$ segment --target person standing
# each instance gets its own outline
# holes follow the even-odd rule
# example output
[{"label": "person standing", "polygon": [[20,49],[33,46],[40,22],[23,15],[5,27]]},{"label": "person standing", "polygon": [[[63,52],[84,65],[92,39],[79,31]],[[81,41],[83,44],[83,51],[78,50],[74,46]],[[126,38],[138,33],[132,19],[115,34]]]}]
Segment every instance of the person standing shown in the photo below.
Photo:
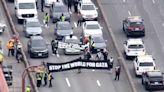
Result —
[{"label": "person standing", "polygon": [[110,62],[109,66],[110,64],[110,69],[114,68],[113,67],[114,60],[113,57],[110,57],[109,62]]},{"label": "person standing", "polygon": [[49,85],[49,87],[52,87],[52,80],[54,79],[51,73],[49,71],[48,75]]},{"label": "person standing", "polygon": [[86,60],[90,60],[92,56],[91,55],[91,54],[88,48],[87,48],[85,53],[84,56],[85,61]]},{"label": "person standing", "polygon": [[78,13],[78,7],[79,1],[78,0],[74,0],[74,12],[77,13]]},{"label": "person standing", "polygon": [[78,17],[77,26],[81,26],[83,24],[81,23],[85,21],[83,19],[81,15],[81,14],[78,14],[77,17]]},{"label": "person standing", "polygon": [[113,80],[119,80],[121,68],[121,66],[119,65],[115,67],[115,79]]},{"label": "person standing", "polygon": [[41,79],[40,72],[37,72],[36,75],[37,83],[37,87],[40,87],[41,85],[42,77]]},{"label": "person standing", "polygon": [[14,42],[11,40],[9,40],[7,44],[8,51],[8,55],[9,57],[11,53],[13,57],[14,55]]},{"label": "person standing", "polygon": [[68,3],[68,11],[72,11],[72,8],[73,0],[69,0],[67,1]]},{"label": "person standing", "polygon": [[102,53],[100,49],[96,50],[98,51],[96,55],[96,59],[98,60],[102,60]]},{"label": "person standing", "polygon": [[104,60],[108,60],[108,51],[105,49],[104,48],[103,54]]},{"label": "person standing", "polygon": [[45,27],[48,27],[48,24],[50,20],[50,17],[48,13],[47,12],[44,16],[43,21],[45,25]]},{"label": "person standing", "polygon": [[65,17],[63,13],[62,13],[60,17],[60,19],[62,22],[65,21]]},{"label": "person standing", "polygon": [[57,55],[58,53],[57,54],[58,50],[58,40],[52,40],[51,43],[52,50],[53,54]]},{"label": "person standing", "polygon": [[16,58],[18,63],[21,63],[19,62],[23,59],[22,58],[21,48],[17,48],[16,53]]},{"label": "person standing", "polygon": [[41,0],[41,11],[44,12],[44,8],[45,0]]},{"label": "person standing", "polygon": [[44,71],[44,86],[48,85],[47,84],[47,78],[48,76],[47,71]]}]

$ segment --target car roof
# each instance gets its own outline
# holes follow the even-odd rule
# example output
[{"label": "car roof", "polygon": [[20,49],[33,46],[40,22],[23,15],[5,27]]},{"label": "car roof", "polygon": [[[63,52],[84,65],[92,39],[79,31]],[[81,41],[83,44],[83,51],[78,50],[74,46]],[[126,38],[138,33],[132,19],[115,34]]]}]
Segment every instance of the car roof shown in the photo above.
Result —
[{"label": "car roof", "polygon": [[153,57],[150,55],[140,55],[138,56],[137,57],[138,61],[141,62],[154,62]]},{"label": "car roof", "polygon": [[92,1],[90,0],[81,0],[81,3],[86,3],[84,4],[88,3],[92,3]]},{"label": "car roof", "polygon": [[69,37],[71,36],[65,36],[65,39],[78,39],[78,37],[76,36],[72,36],[72,38]]},{"label": "car roof", "polygon": [[19,3],[23,3],[30,2],[36,2],[36,0],[15,0]]},{"label": "car roof", "polygon": [[65,6],[63,2],[56,2],[55,1],[54,6]]},{"label": "car roof", "polygon": [[99,22],[97,21],[87,21],[85,22],[87,26],[87,24],[98,24],[99,26]]},{"label": "car roof", "polygon": [[38,22],[40,21],[36,18],[27,18],[26,21],[29,22]]},{"label": "car roof", "polygon": [[162,76],[162,73],[159,71],[147,71],[147,75],[151,77],[156,76]]},{"label": "car roof", "polygon": [[41,36],[31,36],[30,38],[33,40],[42,40],[44,38]]},{"label": "car roof", "polygon": [[131,38],[127,40],[128,45],[135,44],[143,44],[143,40],[139,38],[134,39],[136,38]]},{"label": "car roof", "polygon": [[142,20],[141,16],[129,16],[128,19],[130,22],[143,22],[143,18]]}]

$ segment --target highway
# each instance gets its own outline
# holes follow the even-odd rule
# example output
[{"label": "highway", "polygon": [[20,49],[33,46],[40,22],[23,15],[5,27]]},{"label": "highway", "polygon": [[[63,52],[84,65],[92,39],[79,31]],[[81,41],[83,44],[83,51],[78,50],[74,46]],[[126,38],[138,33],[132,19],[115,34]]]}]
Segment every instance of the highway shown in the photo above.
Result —
[{"label": "highway", "polygon": [[[82,72],[81,74],[77,74],[77,70],[72,70],[70,71],[61,72],[57,73],[53,73],[54,78],[53,82],[53,86],[52,88],[48,88],[48,86],[44,87],[43,86],[39,88],[39,92],[84,92],[104,92],[108,91],[115,92],[132,92],[126,76],[123,69],[121,72],[121,76],[120,81],[114,81],[114,73],[111,74],[109,71],[103,70],[105,71],[95,70],[82,70]],[[41,64],[42,61],[49,62],[55,62],[53,63],[62,62],[66,62],[74,59],[78,57],[80,56],[65,56],[62,52],[62,50],[60,50],[60,57],[53,56],[49,45],[50,54],[49,58],[45,59],[31,59],[28,54],[27,51],[27,44],[28,38],[25,38],[23,32],[23,25],[18,24],[15,15],[14,9],[14,5],[15,4],[7,2],[8,8],[12,17],[17,30],[19,32],[21,41],[23,42],[24,51],[25,51],[27,58],[31,65],[37,65]],[[117,56],[116,51],[112,44],[111,39],[111,37],[110,37],[103,19],[99,11],[100,16],[99,17],[99,21],[102,27],[103,27],[103,31],[104,37],[107,41],[108,48],[110,56],[114,57],[115,61],[115,65],[117,62],[116,63]],[[50,27],[48,28],[43,27],[43,36],[46,40],[49,44],[51,40],[54,39],[54,24],[50,23]],[[77,19],[76,15],[72,13],[71,21],[72,25],[74,28],[74,34],[80,36],[81,31],[81,27],[77,27]],[[40,9],[39,11],[38,9],[38,13],[40,21],[42,22],[42,20],[44,13],[41,13]],[[46,9],[47,13],[49,11],[47,7]]]},{"label": "highway", "polygon": [[[152,55],[155,59],[156,64],[161,71],[164,71],[164,67],[163,69],[164,64],[163,60],[164,54],[164,35],[163,37],[164,31],[163,32],[164,26],[164,1],[162,0],[100,0],[100,4],[103,6],[103,10],[109,12],[105,12],[105,13],[110,24],[110,26],[114,34],[118,44],[120,51],[124,52],[123,51],[123,42],[128,39],[127,38],[122,30],[122,20],[129,16],[139,15],[140,16],[144,19],[146,30],[146,35],[143,39],[146,46],[147,53]],[[146,92],[144,88],[141,84],[141,80],[140,78],[136,78],[134,72],[133,65],[132,61],[126,61],[127,64],[130,72],[132,76],[135,86],[138,91],[139,92]]]},{"label": "highway", "polygon": [[[13,71],[13,85],[11,86],[9,86],[9,91],[12,92],[22,92],[21,89],[22,85],[21,87],[21,78],[24,68],[24,64],[22,63],[18,64],[15,58],[15,57],[10,56],[9,58],[8,55],[8,49],[6,47],[7,42],[11,37],[12,33],[11,35],[11,30],[9,25],[7,21],[7,18],[4,11],[1,2],[0,5],[0,23],[5,23],[6,25],[6,30],[0,35],[0,39],[2,43],[2,47],[4,54],[4,61],[3,65],[12,65]],[[28,83],[29,83],[27,78],[26,86]]]}]

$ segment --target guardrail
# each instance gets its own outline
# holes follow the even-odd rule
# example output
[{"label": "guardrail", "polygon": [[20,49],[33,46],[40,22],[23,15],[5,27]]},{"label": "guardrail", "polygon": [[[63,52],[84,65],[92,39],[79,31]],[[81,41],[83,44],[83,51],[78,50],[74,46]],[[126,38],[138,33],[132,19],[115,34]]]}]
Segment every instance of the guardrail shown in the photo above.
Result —
[{"label": "guardrail", "polygon": [[96,0],[98,5],[100,8],[100,10],[104,19],[107,26],[108,31],[110,36],[111,36],[113,44],[116,49],[116,51],[119,57],[118,58],[119,60],[118,61],[123,67],[125,71],[129,82],[131,86],[133,92],[137,92],[136,88],[135,87],[134,83],[131,76],[126,64],[122,54],[118,47],[117,42],[116,44],[116,40],[111,28],[110,27],[110,23],[109,23],[106,15],[104,10],[103,9],[102,5],[101,4],[101,0]]},{"label": "guardrail", "polygon": [[[1,0],[1,2],[5,11],[9,25],[10,25],[12,33],[16,35],[18,38],[19,36],[19,34],[16,30],[15,26],[11,17],[8,9],[7,8],[6,0]],[[30,72],[28,70],[28,74],[30,82],[34,92],[38,92],[38,89],[35,82],[34,78]],[[23,50],[23,48],[21,51],[23,55],[23,58],[24,64],[26,68],[30,66],[28,61],[27,60],[26,56]],[[7,91],[2,91],[5,92]]]}]

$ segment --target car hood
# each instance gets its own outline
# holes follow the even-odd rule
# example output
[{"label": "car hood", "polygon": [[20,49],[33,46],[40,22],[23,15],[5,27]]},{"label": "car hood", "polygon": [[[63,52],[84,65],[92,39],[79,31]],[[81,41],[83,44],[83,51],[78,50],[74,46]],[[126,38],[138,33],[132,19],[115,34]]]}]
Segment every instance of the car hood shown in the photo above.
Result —
[{"label": "car hood", "polygon": [[57,33],[59,35],[66,36],[72,34],[73,34],[73,30],[58,30]]},{"label": "car hood", "polygon": [[30,27],[26,28],[26,30],[27,34],[28,33],[41,34],[42,32],[42,31],[41,27]]},{"label": "car hood", "polygon": [[103,48],[101,49],[106,48],[106,44],[104,43],[95,43],[95,48]]},{"label": "car hood", "polygon": [[[55,12],[54,14],[53,12],[53,17],[55,17],[60,18],[60,17],[62,14],[62,12]],[[65,12],[63,13],[66,18],[70,18],[70,14],[67,12]]]},{"label": "car hood", "polygon": [[83,11],[85,10],[81,10],[81,14],[84,15],[91,15],[98,14],[96,10],[87,10]]},{"label": "car hood", "polygon": [[49,49],[46,47],[32,47],[31,49],[35,52],[44,52]]},{"label": "car hood", "polygon": [[36,14],[37,16],[37,10],[35,9],[18,9],[18,14]]},{"label": "car hood", "polygon": [[99,30],[84,30],[84,33],[86,36],[91,35],[102,35],[102,33],[103,35],[102,30],[98,29]]}]

